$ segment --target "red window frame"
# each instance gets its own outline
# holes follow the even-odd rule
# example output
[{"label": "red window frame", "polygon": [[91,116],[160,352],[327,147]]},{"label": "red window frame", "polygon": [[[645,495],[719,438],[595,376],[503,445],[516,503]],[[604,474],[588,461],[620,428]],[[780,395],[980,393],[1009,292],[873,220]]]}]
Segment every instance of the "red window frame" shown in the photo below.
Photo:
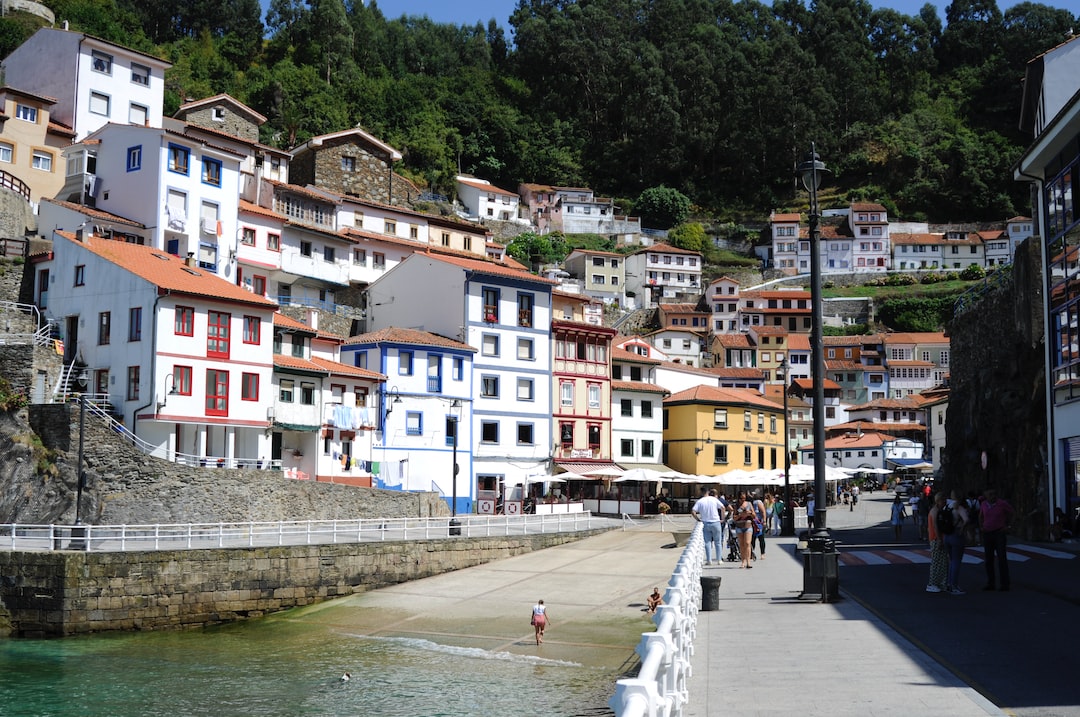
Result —
[{"label": "red window frame", "polygon": [[206,389],[205,412],[207,416],[228,416],[229,376],[228,371],[213,369],[207,369],[206,378]]},{"label": "red window frame", "polygon": [[175,308],[174,329],[175,335],[188,336],[194,336],[194,307],[178,306]]},{"label": "red window frame", "polygon": [[252,281],[252,292],[258,295],[266,296],[266,284],[267,280],[265,276],[256,275],[252,275],[251,279]]},{"label": "red window frame", "polygon": [[210,309],[207,313],[207,356],[228,359],[230,355],[230,332],[231,314]]},{"label": "red window frame", "polygon": [[249,246],[256,246],[256,229],[249,227],[243,227],[241,235],[240,243]]},{"label": "red window frame", "polygon": [[242,375],[242,390],[241,399],[247,401],[258,401],[259,397],[259,374],[255,373],[245,372]]},{"label": "red window frame", "polygon": [[259,344],[261,341],[261,319],[258,317],[245,315],[243,318],[243,343],[248,344]]},{"label": "red window frame", "polygon": [[173,377],[174,381],[173,386],[179,395],[189,396],[192,395],[192,367],[188,366],[173,366]]}]

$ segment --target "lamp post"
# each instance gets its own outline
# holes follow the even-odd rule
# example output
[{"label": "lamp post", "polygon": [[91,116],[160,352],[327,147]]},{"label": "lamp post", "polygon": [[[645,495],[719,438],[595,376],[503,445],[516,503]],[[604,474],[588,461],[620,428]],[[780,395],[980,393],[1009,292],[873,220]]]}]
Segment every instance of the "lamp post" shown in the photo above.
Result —
[{"label": "lamp post", "polygon": [[811,271],[811,293],[812,315],[811,339],[812,357],[812,410],[814,445],[814,485],[815,491],[814,532],[827,536],[825,470],[824,383],[825,378],[823,336],[823,315],[819,234],[819,212],[817,191],[825,174],[829,172],[819,157],[812,142],[810,152],[806,159],[798,165],[796,172],[809,194],[810,200],[808,217]]},{"label": "lamp post", "polygon": [[711,445],[713,441],[712,440],[710,431],[704,428],[698,440],[700,445],[695,448],[695,456],[699,455],[704,449],[704,445]]},{"label": "lamp post", "polygon": [[447,417],[448,426],[452,427],[452,501],[451,505],[452,515],[450,522],[449,535],[460,535],[460,523],[456,520],[457,500],[457,484],[459,469],[457,460],[458,434],[462,402],[458,399],[454,399],[450,405],[450,412]]},{"label": "lamp post", "polygon": [[790,470],[791,460],[789,445],[789,417],[788,394],[788,381],[789,365],[786,355],[778,367],[778,373],[783,383],[783,400],[784,420],[783,424],[784,438],[784,509],[782,517],[781,536],[791,536],[795,534],[794,527],[793,510],[791,502]]}]

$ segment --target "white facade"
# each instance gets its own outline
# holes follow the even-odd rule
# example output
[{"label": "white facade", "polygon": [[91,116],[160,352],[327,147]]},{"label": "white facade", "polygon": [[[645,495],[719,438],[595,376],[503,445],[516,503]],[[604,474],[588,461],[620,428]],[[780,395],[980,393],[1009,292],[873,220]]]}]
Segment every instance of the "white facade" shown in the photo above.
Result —
[{"label": "white facade", "polygon": [[624,261],[626,290],[627,294],[634,293],[638,304],[642,306],[654,305],[663,300],[675,301],[681,298],[699,297],[701,293],[702,257],[700,253],[684,250],[665,244],[657,244],[627,256]]},{"label": "white facade", "polygon": [[[525,272],[482,261],[430,254],[413,254],[369,288],[369,327],[374,331],[389,327],[409,327],[464,341],[477,350],[472,369],[473,401],[471,413],[475,486],[513,486],[523,483],[527,477],[548,470],[552,447],[551,428],[552,413],[550,336],[552,283]],[[388,369],[388,383],[394,384],[394,372]]]},{"label": "white facade", "polygon": [[6,57],[3,63],[5,84],[54,98],[58,101],[52,109],[52,118],[73,128],[78,141],[110,122],[158,127],[162,125],[164,74],[170,63],[82,33],[43,27]]},{"label": "white facade", "polygon": [[[466,209],[469,217],[481,221],[487,220],[510,221],[518,221],[520,197],[516,194],[492,185],[489,181],[467,176],[457,176],[456,181],[456,189],[459,200]],[[521,223],[528,223],[525,219]]]},{"label": "white facade", "polygon": [[739,330],[739,322],[738,318],[739,306],[740,286],[739,282],[729,277],[721,277],[710,283],[706,290],[706,297],[712,313],[710,323],[712,332],[716,333],[733,332]]}]

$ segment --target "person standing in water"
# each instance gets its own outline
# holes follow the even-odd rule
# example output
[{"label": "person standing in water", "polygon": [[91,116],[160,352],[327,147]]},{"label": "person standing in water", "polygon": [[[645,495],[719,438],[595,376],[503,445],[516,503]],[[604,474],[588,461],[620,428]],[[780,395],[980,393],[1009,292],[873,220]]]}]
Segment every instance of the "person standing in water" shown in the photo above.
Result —
[{"label": "person standing in water", "polygon": [[542,643],[545,629],[549,622],[546,612],[546,607],[542,598],[532,609],[532,624],[534,628],[536,643],[538,645]]}]

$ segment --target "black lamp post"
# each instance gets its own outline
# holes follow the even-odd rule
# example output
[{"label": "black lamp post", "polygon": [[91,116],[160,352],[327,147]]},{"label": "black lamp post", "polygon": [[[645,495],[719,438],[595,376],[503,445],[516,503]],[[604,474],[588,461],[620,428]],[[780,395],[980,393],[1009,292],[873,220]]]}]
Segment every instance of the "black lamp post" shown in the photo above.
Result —
[{"label": "black lamp post", "polygon": [[778,374],[783,382],[783,400],[784,420],[783,424],[784,438],[783,444],[784,450],[784,509],[782,517],[781,534],[786,537],[795,535],[793,509],[791,501],[790,471],[791,459],[789,444],[789,417],[788,394],[788,375],[790,368],[786,355],[778,367]]},{"label": "black lamp post", "polygon": [[810,154],[797,168],[796,172],[810,196],[808,219],[811,269],[812,328],[811,335],[812,361],[812,409],[814,444],[814,485],[815,489],[814,532],[826,535],[826,512],[824,393],[825,375],[823,337],[823,314],[819,233],[819,212],[817,191],[825,175],[829,172],[819,157],[812,142]]}]

